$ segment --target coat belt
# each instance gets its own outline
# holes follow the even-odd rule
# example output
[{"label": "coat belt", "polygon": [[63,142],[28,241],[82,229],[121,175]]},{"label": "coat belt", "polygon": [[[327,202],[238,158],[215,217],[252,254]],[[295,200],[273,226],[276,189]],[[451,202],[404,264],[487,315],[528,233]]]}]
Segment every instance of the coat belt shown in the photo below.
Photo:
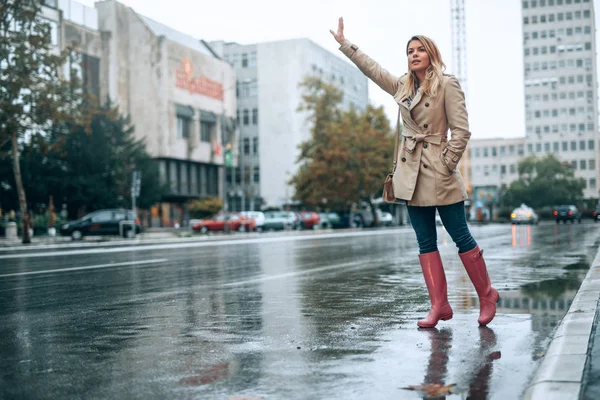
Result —
[{"label": "coat belt", "polygon": [[414,151],[416,144],[421,142],[425,142],[439,145],[446,140],[440,135],[435,135],[415,134],[411,132],[407,132],[403,135],[405,139],[405,150],[410,153]]}]

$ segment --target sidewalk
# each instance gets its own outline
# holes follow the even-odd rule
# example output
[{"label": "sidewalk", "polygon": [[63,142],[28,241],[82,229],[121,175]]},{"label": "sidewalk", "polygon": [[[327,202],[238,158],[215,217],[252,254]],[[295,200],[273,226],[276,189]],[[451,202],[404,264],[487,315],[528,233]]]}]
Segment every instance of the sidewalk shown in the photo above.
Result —
[{"label": "sidewalk", "polygon": [[558,327],[541,363],[538,368],[525,393],[524,399],[542,400],[597,399],[592,392],[600,393],[600,382],[593,379],[600,376],[600,334],[596,328],[598,323],[596,316],[598,312],[598,301],[600,290],[600,250],[599,250],[567,313]]}]

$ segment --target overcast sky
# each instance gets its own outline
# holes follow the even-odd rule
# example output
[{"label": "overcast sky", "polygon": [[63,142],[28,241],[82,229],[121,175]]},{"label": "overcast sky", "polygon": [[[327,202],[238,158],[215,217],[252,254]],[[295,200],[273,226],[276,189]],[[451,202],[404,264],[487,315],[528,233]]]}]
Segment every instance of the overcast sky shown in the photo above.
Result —
[{"label": "overcast sky", "polygon": [[[232,41],[244,44],[303,37],[307,37],[327,49],[345,58],[338,50],[338,46],[328,29],[337,29],[337,18],[343,15],[345,23],[345,36],[391,72],[401,76],[407,69],[404,48],[408,39],[415,34],[423,34],[434,39],[440,48],[449,73],[453,73],[450,26],[450,0],[306,0],[299,2],[276,0],[120,0],[137,12],[199,39]],[[521,11],[520,0],[466,0],[467,52],[468,85],[467,100],[473,138],[519,137],[525,135]],[[396,119],[397,107],[392,97],[370,82],[369,87],[370,101],[376,105],[384,105],[388,116],[392,121]],[[95,0],[76,0],[92,7]],[[600,4],[600,0],[594,0],[595,9]]]}]

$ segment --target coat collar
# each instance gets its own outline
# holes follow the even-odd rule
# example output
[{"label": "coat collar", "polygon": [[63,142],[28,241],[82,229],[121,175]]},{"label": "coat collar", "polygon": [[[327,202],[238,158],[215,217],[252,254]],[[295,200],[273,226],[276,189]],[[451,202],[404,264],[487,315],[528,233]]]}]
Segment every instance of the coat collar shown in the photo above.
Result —
[{"label": "coat collar", "polygon": [[[417,91],[417,92],[414,98],[412,99],[410,107],[409,107],[408,102],[405,98],[403,101],[398,101],[399,104],[404,107],[410,111],[419,103],[422,97],[422,95],[421,91]],[[402,86],[405,85],[408,78],[408,73],[407,73],[400,77],[399,81]]]}]

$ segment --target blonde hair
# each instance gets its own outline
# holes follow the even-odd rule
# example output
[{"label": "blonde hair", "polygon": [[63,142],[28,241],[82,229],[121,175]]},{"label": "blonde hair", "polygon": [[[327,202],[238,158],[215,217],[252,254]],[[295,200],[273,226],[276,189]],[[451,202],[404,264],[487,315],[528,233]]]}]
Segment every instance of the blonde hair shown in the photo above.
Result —
[{"label": "blonde hair", "polygon": [[[440,51],[432,39],[421,35],[416,35],[409,40],[406,47],[406,52],[408,56],[408,47],[412,41],[420,41],[429,57],[430,63],[426,71],[425,81],[419,83],[420,90],[426,95],[432,97],[436,95],[438,90],[442,84],[443,74],[446,67],[441,57]],[[416,93],[416,88],[417,78],[415,73],[411,71],[409,65],[409,70],[408,77],[400,93],[400,99],[405,100],[408,96],[414,97]]]}]

